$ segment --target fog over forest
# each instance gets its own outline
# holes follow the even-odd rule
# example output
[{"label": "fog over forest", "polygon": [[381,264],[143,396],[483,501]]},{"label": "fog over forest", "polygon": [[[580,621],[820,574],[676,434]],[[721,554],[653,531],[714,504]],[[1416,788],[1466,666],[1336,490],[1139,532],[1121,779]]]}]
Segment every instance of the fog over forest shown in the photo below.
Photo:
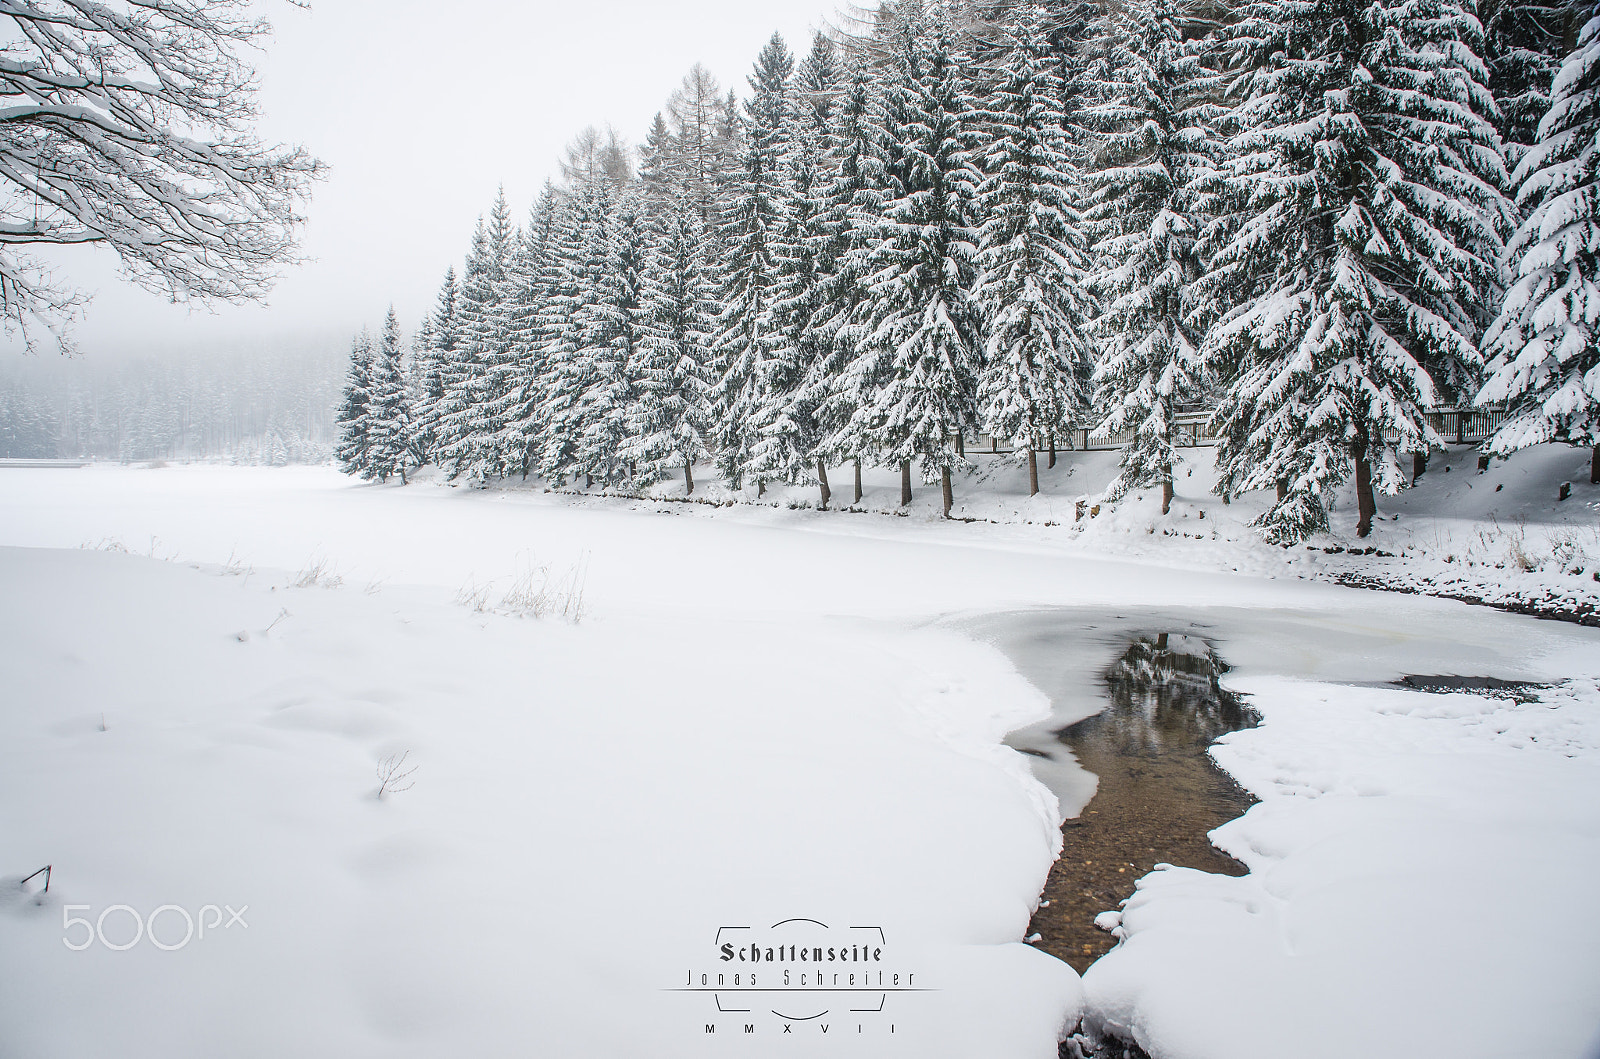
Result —
[{"label": "fog over forest", "polygon": [[[798,41],[835,16],[834,4],[795,0],[748,6],[733,0],[699,0],[691,9],[626,1],[593,9],[461,0],[442,21],[435,7],[404,0],[342,0],[337,3],[259,5],[274,30],[243,58],[259,77],[257,132],[264,143],[302,144],[329,166],[315,187],[298,240],[303,261],[282,271],[266,304],[179,304],[127,280],[116,254],[103,246],[34,244],[29,251],[67,287],[93,295],[69,329],[77,354],[64,359],[45,341],[37,355],[25,355],[18,334],[0,335],[0,457],[79,456],[118,459],[263,459],[286,448],[292,461],[328,457],[329,380],[340,376],[354,331],[377,322],[392,301],[409,329],[436,288],[442,265],[459,256],[460,237],[499,185],[524,200],[557,171],[562,147],[587,125],[612,123],[632,142],[643,135],[654,107],[691,66],[702,61],[726,82],[741,81],[750,57],[775,28]],[[472,69],[476,105],[464,109],[452,93],[394,93],[394,69]],[[416,150],[418,128],[428,130],[429,150]],[[285,387],[267,399],[268,385]]]},{"label": "fog over forest", "polygon": [[45,355],[0,357],[0,458],[86,458],[129,461],[180,459],[277,465],[328,460],[335,434],[333,419],[349,339],[330,336],[275,344],[275,349],[244,343],[217,350],[194,349],[126,358]]}]

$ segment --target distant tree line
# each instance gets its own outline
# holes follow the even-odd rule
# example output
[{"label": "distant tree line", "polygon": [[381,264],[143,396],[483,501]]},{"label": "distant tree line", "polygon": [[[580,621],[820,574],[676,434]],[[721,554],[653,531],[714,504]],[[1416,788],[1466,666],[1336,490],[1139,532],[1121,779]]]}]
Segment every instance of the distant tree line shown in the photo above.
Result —
[{"label": "distant tree line", "polygon": [[407,351],[394,320],[356,343],[340,417],[344,469],[380,480],[428,462],[469,481],[527,475],[637,489],[709,460],[728,485],[814,482],[826,508],[831,467],[864,465],[899,468],[903,502],[910,502],[913,472],[939,485],[949,514],[953,473],[969,465],[962,438],[984,432],[1012,449],[1038,491],[1036,455],[1076,429],[1131,437],[1107,497],[1158,484],[1170,504],[1180,409],[1213,408],[1221,496],[1272,489],[1276,500],[1257,523],[1271,541],[1290,542],[1327,527],[1331,490],[1354,479],[1364,536],[1380,493],[1407,485],[1406,464],[1443,445],[1425,410],[1492,400],[1513,406],[1493,450],[1558,439],[1600,449],[1600,372],[1595,335],[1595,58],[1600,32],[1591,4],[1382,0],[1273,0],[1224,6],[1205,0],[971,3],[907,0],[878,9],[858,33],[818,36],[799,62],[776,35],[758,57],[741,101],[696,66],[656,118],[632,164],[616,134],[585,133],[519,227],[501,193]]},{"label": "distant tree line", "polygon": [[118,460],[186,459],[272,464],[327,462],[337,435],[334,412],[341,390],[342,356],[321,349],[263,354],[241,351],[124,359],[20,357],[0,365],[0,458],[84,458]]}]

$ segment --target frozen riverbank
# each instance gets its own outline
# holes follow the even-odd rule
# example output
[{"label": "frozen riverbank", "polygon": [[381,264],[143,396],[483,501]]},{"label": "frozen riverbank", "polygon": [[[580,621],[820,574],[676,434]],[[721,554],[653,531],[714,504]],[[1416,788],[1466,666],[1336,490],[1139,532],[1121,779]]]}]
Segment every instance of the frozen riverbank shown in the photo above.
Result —
[{"label": "frozen riverbank", "polygon": [[[1119,709],[1082,721],[1110,693],[1119,651],[1165,629],[1193,649],[1213,644],[1232,666],[1222,682],[1263,716],[1263,724],[1221,735],[1212,756],[1260,802],[1210,833],[1214,844],[1250,871],[1222,871],[1215,852],[1184,845],[1206,792],[1169,790],[1196,777],[1174,773],[1194,744],[1216,736],[1204,716],[1182,717],[1152,697],[1123,726],[1136,777],[1088,743],[1082,765],[1109,767],[1108,795],[1072,780],[1076,762],[1032,758],[1037,775],[1084,809],[1051,880],[1070,894],[1106,881],[1105,849],[1121,849],[1139,879],[1125,910],[1099,918],[1121,944],[1086,970],[1087,1040],[1114,1035],[1164,1059],[1342,1056],[1353,1035],[1412,1056],[1541,1055],[1588,1059],[1600,1029],[1600,914],[1581,895],[1600,869],[1600,646],[1593,632],[1462,609],[1440,609],[1426,625],[1376,608],[1357,620],[1302,611],[1218,607],[1195,611],[1130,608],[1049,609],[988,617],[968,623],[1052,698],[1051,716],[1012,736],[1012,744],[1047,748],[1088,722],[1118,723]],[[1487,676],[1516,690],[1438,694],[1389,685],[1409,672]],[[1167,849],[1169,864],[1150,869],[1145,840]],[[1069,881],[1055,877],[1084,856],[1095,858]],[[1097,910],[1084,908],[1075,926],[1079,939]]]},{"label": "frozen riverbank", "polygon": [[1230,681],[1265,715],[1263,726],[1225,738],[1215,756],[1262,803],[1212,834],[1216,844],[1251,868],[1242,879],[1171,868],[1147,875],[1114,924],[1123,942],[1084,977],[1095,1028],[1137,1041],[1153,1055],[1179,1059],[1343,1056],[1355,1040],[1387,1054],[1443,1057],[1517,1055],[1588,1058],[1600,1039],[1600,917],[1589,895],[1600,864],[1600,827],[1593,800],[1600,783],[1600,693],[1591,671],[1532,702],[1379,688],[1354,688],[1263,676]]}]

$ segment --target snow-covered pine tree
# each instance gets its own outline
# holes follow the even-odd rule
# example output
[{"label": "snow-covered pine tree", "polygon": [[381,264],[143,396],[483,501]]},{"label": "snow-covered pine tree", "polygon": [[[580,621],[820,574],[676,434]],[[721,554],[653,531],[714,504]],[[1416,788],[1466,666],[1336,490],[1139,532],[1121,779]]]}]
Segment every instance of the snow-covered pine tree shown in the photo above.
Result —
[{"label": "snow-covered pine tree", "polygon": [[1569,0],[1487,0],[1479,5],[1477,13],[1484,26],[1484,61],[1489,72],[1488,86],[1492,91],[1499,111],[1498,124],[1509,169],[1515,167],[1529,146],[1535,142],[1540,121],[1549,108],[1551,82],[1567,50],[1569,29],[1574,31],[1586,15],[1582,4]]},{"label": "snow-covered pine tree", "polygon": [[499,194],[488,225],[480,222],[474,234],[472,249],[467,260],[457,302],[459,337],[452,376],[435,425],[439,436],[436,461],[453,478],[463,475],[480,482],[498,471],[498,461],[495,447],[499,427],[488,418],[488,410],[503,375],[499,370],[507,331],[502,301],[506,292],[506,264],[514,235],[503,193]]},{"label": "snow-covered pine tree", "polygon": [[[1113,43],[1098,32],[1102,16],[1120,5],[1107,5],[1101,0],[1036,0],[1044,5],[1051,23],[1050,38],[1057,56],[1062,87],[1061,104],[1063,125],[1066,130],[1070,156],[1081,170],[1086,169],[1093,150],[1099,144],[1099,133],[1086,122],[1086,110],[1106,99],[1106,92],[1116,77],[1107,54]],[[1191,18],[1191,30],[1214,19],[1217,12],[1208,0],[1200,0],[1185,7]],[[1054,466],[1054,449],[1050,466]]]},{"label": "snow-covered pine tree", "polygon": [[1220,494],[1278,486],[1282,498],[1256,522],[1271,542],[1293,542],[1327,526],[1327,497],[1353,474],[1359,506],[1358,535],[1370,533],[1375,491],[1395,492],[1407,483],[1396,456],[1443,443],[1423,415],[1443,386],[1471,377],[1481,360],[1473,341],[1495,290],[1500,234],[1511,208],[1497,189],[1506,183],[1481,62],[1478,23],[1460,3],[1405,0],[1273,0],[1248,4],[1226,34],[1239,130],[1231,139],[1226,183],[1247,210],[1200,280],[1198,297],[1241,301],[1212,328],[1200,351],[1208,366],[1232,380],[1213,417],[1223,436],[1217,450]]},{"label": "snow-covered pine tree", "polygon": [[1476,398],[1479,404],[1508,402],[1511,413],[1486,446],[1503,454],[1550,440],[1592,447],[1591,482],[1600,483],[1600,5],[1593,5],[1574,52],[1563,63],[1551,86],[1551,107],[1538,129],[1538,142],[1526,153],[1515,175],[1519,203],[1528,216],[1507,247],[1516,275],[1499,315],[1485,336],[1489,378]]},{"label": "snow-covered pine tree", "polygon": [[783,168],[785,210],[774,244],[774,283],[771,293],[772,319],[778,335],[761,389],[763,402],[758,416],[760,439],[754,449],[752,464],[757,474],[792,483],[817,478],[823,508],[830,497],[825,460],[819,455],[818,392],[807,384],[825,357],[826,343],[821,328],[827,265],[823,259],[829,245],[829,220],[821,200],[824,189],[822,146],[808,107],[792,114],[786,139],[787,150]]},{"label": "snow-covered pine tree", "polygon": [[336,418],[338,437],[335,448],[335,457],[341,471],[348,474],[361,474],[366,467],[370,443],[368,413],[373,353],[370,333],[364,330],[353,339],[344,389]]},{"label": "snow-covered pine tree", "polygon": [[759,55],[750,83],[753,95],[746,105],[744,166],[730,186],[731,202],[721,221],[721,243],[726,249],[715,349],[720,376],[712,392],[718,470],[735,490],[751,475],[763,486],[770,473],[756,462],[770,362],[781,339],[771,312],[777,269],[775,244],[785,219],[784,161],[789,110],[788,90],[794,60],[776,33]]},{"label": "snow-covered pine tree", "polygon": [[747,146],[744,110],[734,89],[730,87],[724,99],[713,141],[714,159],[718,168],[714,187],[713,220],[707,227],[709,245],[718,263],[726,261],[732,249],[722,242],[727,216],[737,208],[740,181],[747,168]]},{"label": "snow-covered pine tree", "polygon": [[818,226],[826,239],[818,254],[822,286],[815,329],[822,346],[821,355],[802,384],[816,412],[821,439],[819,457],[823,460],[851,460],[855,467],[854,502],[861,501],[861,465],[868,453],[866,437],[851,427],[860,423],[855,416],[882,381],[867,373],[878,361],[863,361],[856,357],[871,295],[867,288],[869,242],[879,226],[888,178],[874,115],[877,104],[869,71],[858,68],[851,77],[828,139],[829,177],[822,194]]},{"label": "snow-covered pine tree", "polygon": [[516,293],[510,265],[521,237],[512,221],[502,186],[491,209],[486,234],[483,265],[475,283],[464,283],[460,307],[462,338],[468,361],[479,366],[469,396],[467,417],[447,455],[453,477],[461,475],[479,482],[506,473],[506,458],[499,448],[522,360],[518,350],[512,347],[510,315]]},{"label": "snow-covered pine tree", "polygon": [[388,310],[369,368],[366,416],[366,452],[361,471],[362,477],[383,481],[396,474],[406,483],[406,468],[412,445],[410,438],[411,422],[403,364],[402,336],[394,308]]},{"label": "snow-covered pine tree", "polygon": [[418,463],[438,463],[439,422],[446,410],[448,393],[461,382],[458,358],[459,334],[457,303],[459,291],[455,270],[452,265],[447,271],[437,296],[434,309],[422,334],[423,352],[419,360],[425,366],[418,381],[418,396],[414,429]]},{"label": "snow-covered pine tree", "polygon": [[[1043,7],[1052,48],[1059,61],[1062,80],[1062,105],[1069,129],[1083,131],[1077,121],[1080,111],[1102,99],[1107,87],[1105,82],[1107,47],[1115,42],[1101,34],[1102,20],[1110,12],[1100,0],[1033,0]],[[1204,19],[1207,13],[1201,4],[1190,4],[1190,10]]]},{"label": "snow-covered pine tree", "polygon": [[978,384],[978,407],[985,432],[1008,443],[1028,467],[1031,494],[1039,492],[1036,453],[1088,415],[1094,348],[1086,326],[1098,309],[1087,287],[1087,236],[1080,206],[1081,175],[1066,133],[1060,65],[1049,40],[1046,8],[1031,1],[1013,9],[1005,26],[1005,39],[981,115],[983,169],[988,175],[976,193],[977,214],[983,218],[979,232],[978,275],[973,294],[985,328],[985,358]]},{"label": "snow-covered pine tree", "polygon": [[623,447],[630,431],[629,412],[634,402],[631,372],[637,361],[645,329],[642,288],[647,242],[640,200],[626,191],[616,197],[599,239],[592,245],[586,274],[595,280],[594,292],[574,318],[580,341],[578,356],[588,380],[576,405],[579,427],[577,461],[585,473],[607,486],[631,485],[632,473]]},{"label": "snow-covered pine tree", "polygon": [[823,142],[832,128],[845,80],[845,72],[839,60],[836,47],[831,39],[822,32],[814,36],[811,49],[795,71],[793,113],[808,126],[819,142]]},{"label": "snow-covered pine tree", "polygon": [[769,388],[769,403],[764,415],[764,439],[758,461],[786,481],[798,481],[814,472],[824,510],[832,497],[826,469],[830,455],[824,443],[828,433],[822,406],[829,395],[828,383],[837,367],[832,351],[829,302],[838,261],[843,213],[831,201],[834,165],[839,161],[834,133],[843,75],[832,40],[820,33],[796,73],[786,172],[788,209],[777,252],[777,286],[774,292],[775,321],[784,339]]},{"label": "snow-covered pine tree", "polygon": [[425,315],[411,339],[405,372],[407,399],[410,410],[410,428],[408,432],[408,458],[411,465],[419,466],[427,462],[426,441],[423,434],[423,420],[428,406],[440,390],[441,376],[435,346],[433,317],[431,313]]},{"label": "snow-covered pine tree", "polygon": [[676,190],[676,171],[679,166],[674,138],[662,113],[657,112],[644,142],[639,149],[640,160],[638,177],[641,193],[654,213],[664,209]]},{"label": "snow-covered pine tree", "polygon": [[506,268],[506,290],[504,295],[505,349],[487,418],[499,428],[493,447],[502,476],[519,475],[525,478],[533,468],[543,432],[541,409],[544,398],[541,382],[544,374],[543,356],[547,341],[542,318],[548,298],[546,289],[547,267],[555,237],[557,191],[548,181],[530,212],[527,224],[515,237]]},{"label": "snow-covered pine tree", "polygon": [[693,202],[685,195],[660,218],[644,279],[643,293],[646,328],[630,372],[634,389],[628,420],[630,435],[622,451],[640,485],[660,481],[681,466],[687,495],[694,491],[693,462],[705,455],[711,416],[709,393],[712,381],[710,345],[716,312],[715,289],[701,255],[705,234]]},{"label": "snow-covered pine tree", "polygon": [[591,270],[599,268],[592,255],[593,248],[604,245],[610,197],[604,182],[592,182],[567,191],[557,205],[543,280],[544,304],[537,321],[544,341],[539,389],[541,400],[539,411],[538,467],[540,475],[559,485],[578,472],[578,445],[582,432],[578,405],[590,380],[580,330],[583,316],[598,291],[601,277]]},{"label": "snow-covered pine tree", "polygon": [[1121,450],[1119,473],[1106,490],[1107,499],[1116,500],[1132,488],[1161,483],[1163,515],[1170,511],[1174,466],[1182,460],[1176,445],[1174,415],[1181,406],[1203,397],[1203,378],[1192,317],[1192,284],[1199,275],[1195,243],[1203,222],[1190,184],[1213,163],[1207,119],[1212,108],[1200,90],[1206,79],[1195,47],[1185,44],[1175,0],[1131,0],[1103,16],[1098,33],[1107,49],[1105,99],[1084,111],[1085,121],[1102,132],[1095,163],[1088,175],[1090,202],[1087,212],[1099,248],[1094,284],[1104,308],[1092,325],[1103,352],[1094,372],[1095,406],[1102,416],[1094,432],[1103,437],[1131,430],[1132,438]]},{"label": "snow-covered pine tree", "polygon": [[874,453],[877,459],[901,465],[903,503],[910,501],[910,465],[917,460],[926,481],[940,478],[946,515],[952,504],[952,471],[964,462],[956,446],[963,431],[976,424],[975,387],[980,368],[980,325],[970,292],[976,277],[973,199],[980,176],[972,161],[972,108],[963,80],[954,32],[938,11],[927,15],[908,3],[896,15],[894,57],[879,118],[888,176],[885,201],[865,253],[865,273],[871,297],[855,356],[841,385],[867,397],[841,434],[846,445]]},{"label": "snow-covered pine tree", "polygon": [[286,466],[289,462],[290,455],[288,446],[283,437],[275,428],[269,428],[263,444],[268,465],[276,467]]}]

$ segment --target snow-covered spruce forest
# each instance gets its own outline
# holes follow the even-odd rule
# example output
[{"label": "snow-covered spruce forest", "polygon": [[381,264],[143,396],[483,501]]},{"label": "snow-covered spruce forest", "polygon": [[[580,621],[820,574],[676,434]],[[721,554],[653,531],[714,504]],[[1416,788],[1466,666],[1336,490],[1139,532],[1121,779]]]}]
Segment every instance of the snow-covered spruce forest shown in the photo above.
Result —
[{"label": "snow-covered spruce forest", "polygon": [[1486,447],[1499,455],[1543,441],[1593,446],[1600,478],[1600,354],[1595,343],[1600,32],[1595,4],[1319,0],[964,3],[908,0],[873,11],[853,32],[819,36],[798,60],[776,35],[756,59],[743,100],[695,66],[633,153],[616,137],[585,133],[519,227],[502,193],[474,233],[463,269],[447,271],[433,310],[408,344],[392,311],[376,337],[357,338],[340,416],[343,469],[381,480],[429,462],[468,482],[527,475],[625,490],[642,488],[710,461],[731,488],[812,481],[828,506],[831,468],[880,466],[899,468],[905,502],[914,476],[942,485],[946,515],[967,440],[978,436],[1029,464],[1079,431],[1127,442],[1106,499],[1162,483],[1170,500],[1180,412],[1206,411],[1217,439],[1217,492],[1277,491],[1257,525],[1269,540],[1290,543],[1327,527],[1330,493],[1353,479],[1365,536],[1378,494],[1399,492],[1443,439],[1428,411],[1482,405],[1506,413]]},{"label": "snow-covered spruce forest", "polygon": [[332,456],[343,356],[320,341],[308,340],[292,349],[274,349],[269,356],[254,348],[175,352],[125,359],[19,357],[0,363],[0,459],[198,460],[267,465],[324,462]]}]

